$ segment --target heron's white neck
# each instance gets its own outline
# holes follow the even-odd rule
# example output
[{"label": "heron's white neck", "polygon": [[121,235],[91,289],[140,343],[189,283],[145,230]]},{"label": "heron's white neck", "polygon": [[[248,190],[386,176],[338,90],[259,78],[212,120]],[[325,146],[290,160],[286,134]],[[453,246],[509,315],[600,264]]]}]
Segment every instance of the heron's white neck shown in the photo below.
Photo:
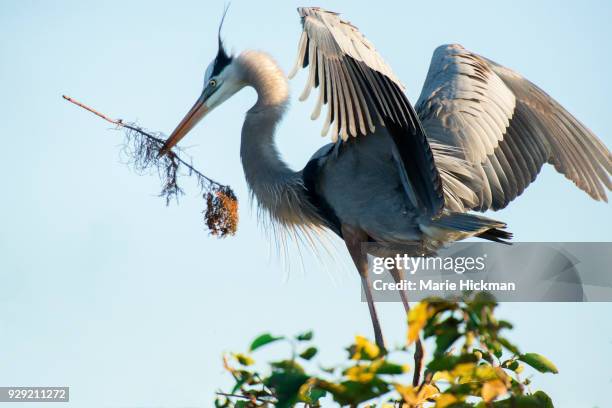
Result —
[{"label": "heron's white neck", "polygon": [[246,51],[237,58],[245,83],[255,89],[258,95],[257,103],[247,112],[242,130],[241,149],[241,158],[247,182],[260,207],[268,211],[273,219],[285,225],[305,223],[310,218],[308,205],[304,195],[304,190],[300,173],[294,171],[281,159],[274,140],[276,127],[282,118],[288,105],[289,89],[286,76],[270,56],[262,52]]}]

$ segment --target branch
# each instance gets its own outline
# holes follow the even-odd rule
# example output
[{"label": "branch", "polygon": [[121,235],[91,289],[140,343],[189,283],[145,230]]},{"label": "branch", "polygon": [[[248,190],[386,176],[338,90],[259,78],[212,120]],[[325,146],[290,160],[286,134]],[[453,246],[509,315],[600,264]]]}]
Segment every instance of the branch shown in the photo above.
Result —
[{"label": "branch", "polygon": [[[119,127],[128,129],[138,133],[147,138],[161,147],[166,141],[149,133],[142,128],[126,123],[124,123],[122,119],[113,119],[102,113],[66,95],[61,95],[64,99],[92,113],[108,122],[109,122]],[[229,186],[224,185],[208,177],[199,171],[179,156],[174,150],[181,150],[177,148],[173,149],[166,154],[175,157],[178,162],[187,168],[190,172],[207,181],[207,182],[220,188],[229,188]]]},{"label": "branch", "polygon": [[[419,337],[416,341],[415,347],[414,358],[415,365],[413,377],[413,386],[418,386],[420,382],[420,378],[423,364],[424,354],[424,348],[421,340],[419,335]],[[422,386],[427,382],[423,382]]]},{"label": "branch", "polygon": [[235,394],[220,392],[216,392],[216,395],[231,398],[239,398],[249,400],[252,402],[272,403],[273,401],[256,397],[252,395],[245,395]]},{"label": "branch", "polygon": [[221,237],[235,234],[238,220],[237,199],[232,189],[205,175],[180,156],[179,153],[185,153],[177,147],[160,157],[159,153],[166,140],[161,133],[154,134],[132,123],[127,123],[120,119],[114,119],[66,95],[61,95],[65,100],[87,111],[120,128],[124,129],[127,140],[125,150],[131,158],[131,165],[138,171],[142,172],[153,168],[157,170],[163,184],[160,196],[165,197],[167,206],[174,197],[178,202],[178,196],[184,193],[178,182],[181,167],[187,168],[187,175],[196,177],[200,189],[206,201],[205,220],[207,226],[212,234]]}]

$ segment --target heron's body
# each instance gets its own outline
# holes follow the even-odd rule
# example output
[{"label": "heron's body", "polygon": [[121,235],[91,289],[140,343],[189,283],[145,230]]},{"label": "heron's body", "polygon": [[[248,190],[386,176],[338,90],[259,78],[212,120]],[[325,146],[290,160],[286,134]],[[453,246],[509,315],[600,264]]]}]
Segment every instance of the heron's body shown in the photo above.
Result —
[{"label": "heron's body", "polygon": [[341,225],[364,231],[370,240],[385,243],[421,244],[424,249],[434,240],[433,247],[471,235],[475,235],[502,224],[497,222],[469,232],[452,229],[440,229],[432,225],[432,218],[420,212],[411,201],[402,181],[403,163],[392,153],[396,147],[386,127],[379,127],[373,133],[366,136],[326,145],[316,152],[302,171],[293,171],[282,160],[275,144],[275,130],[285,113],[289,95],[286,76],[271,57],[264,52],[246,51],[236,58],[236,68],[245,84],[254,88],[258,94],[257,103],[247,112],[243,127],[241,145],[241,157],[247,182],[260,207],[276,222],[285,227],[327,228],[342,236]]},{"label": "heron's body", "polygon": [[[402,186],[399,165],[392,154],[393,142],[383,127],[364,138],[355,139],[337,146],[328,146],[327,154],[317,160],[319,169],[316,182],[316,191],[338,217],[338,223],[360,228],[376,241],[387,242],[414,242],[422,240],[422,234],[419,228],[419,214],[412,205]],[[374,211],[362,211],[367,208]],[[389,216],[380,217],[381,213]]]},{"label": "heron's body", "polygon": [[[545,163],[549,163],[593,198],[604,201],[611,186],[612,156],[606,147],[593,133],[542,90],[515,72],[468,51],[459,45],[445,45],[435,50],[421,96],[414,108],[403,93],[403,86],[373,47],[354,26],[340,19],[338,15],[318,8],[301,8],[300,13],[304,30],[300,42],[296,67],[311,67],[302,99],[314,88],[321,89],[312,118],[318,117],[324,104],[328,106],[323,133],[331,132],[333,143],[324,146],[311,157],[302,171],[294,171],[281,160],[274,141],[276,127],[286,113],[289,94],[287,77],[267,53],[246,51],[234,58],[227,56],[219,40],[219,53],[207,71],[202,95],[168,140],[160,154],[171,148],[207,113],[247,85],[257,90],[258,100],[247,112],[242,131],[241,157],[247,182],[260,207],[280,226],[305,230],[330,229],[344,240],[362,279],[378,343],[382,346],[383,341],[367,279],[367,254],[362,252],[361,242],[404,244],[414,249],[414,255],[425,254],[444,244],[471,236],[497,241],[506,241],[512,236],[503,230],[506,224],[472,213],[504,208],[532,183]],[[391,271],[395,279],[401,278],[400,271]]]}]

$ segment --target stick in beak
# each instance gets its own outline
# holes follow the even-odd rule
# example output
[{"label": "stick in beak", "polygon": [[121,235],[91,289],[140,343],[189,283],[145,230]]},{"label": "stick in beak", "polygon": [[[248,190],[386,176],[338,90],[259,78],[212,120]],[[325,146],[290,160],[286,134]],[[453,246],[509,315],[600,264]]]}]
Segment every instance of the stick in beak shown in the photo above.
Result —
[{"label": "stick in beak", "polygon": [[158,157],[161,157],[168,153],[208,112],[209,110],[205,103],[206,98],[203,93],[198,99],[194,105],[182,120],[164,144],[158,153]]}]

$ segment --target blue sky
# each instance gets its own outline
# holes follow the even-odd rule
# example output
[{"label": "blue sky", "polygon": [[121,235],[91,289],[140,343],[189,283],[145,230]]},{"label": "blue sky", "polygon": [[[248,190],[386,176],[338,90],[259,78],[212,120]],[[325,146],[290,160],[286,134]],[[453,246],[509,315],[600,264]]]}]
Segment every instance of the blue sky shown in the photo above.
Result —
[{"label": "blue sky", "polygon": [[[171,132],[201,90],[204,69],[216,51],[216,29],[224,3],[211,1],[139,2],[4,1],[0,15],[0,76],[3,154],[0,166],[4,196],[0,203],[0,371],[0,385],[70,385],[73,407],[178,407],[209,406],[216,388],[227,384],[219,358],[224,351],[245,349],[250,339],[263,330],[289,335],[313,327],[327,364],[338,360],[355,333],[371,334],[367,305],[360,303],[358,280],[344,251],[338,250],[335,262],[292,248],[281,262],[270,240],[258,226],[255,211],[251,211],[239,158],[239,136],[244,112],[254,103],[254,92],[246,89],[206,118],[182,143],[205,173],[234,187],[242,203],[238,235],[221,241],[206,235],[201,219],[202,203],[193,189],[178,206],[164,207],[156,177],[134,175],[120,161],[121,134],[110,130],[106,123],[62,101],[61,94],[69,94],[113,116],[136,120],[151,129]],[[612,89],[609,73],[612,6],[608,1],[559,2],[541,1],[490,2],[385,2],[330,1],[320,5],[341,12],[366,34],[402,79],[412,102],[418,97],[434,47],[453,41],[520,72],[552,95],[612,146],[609,96]],[[536,377],[534,387],[548,390],[559,407],[607,407],[612,379],[612,304],[505,304],[499,312],[518,326],[512,336],[525,350],[544,353],[559,365],[561,375]],[[612,224],[608,205],[594,202],[548,166],[522,197],[494,217],[506,221],[519,241],[610,241]],[[287,72],[293,63],[300,29],[294,1],[254,2],[233,0],[223,33],[228,46],[238,51],[251,48],[269,51]],[[308,120],[314,101],[299,103],[296,97],[305,81],[302,73],[292,83],[292,108],[278,131],[278,147],[292,167],[299,168],[323,141],[318,135],[321,123]],[[379,308],[386,337],[391,344],[403,341],[405,327],[400,304],[382,304]]]}]

